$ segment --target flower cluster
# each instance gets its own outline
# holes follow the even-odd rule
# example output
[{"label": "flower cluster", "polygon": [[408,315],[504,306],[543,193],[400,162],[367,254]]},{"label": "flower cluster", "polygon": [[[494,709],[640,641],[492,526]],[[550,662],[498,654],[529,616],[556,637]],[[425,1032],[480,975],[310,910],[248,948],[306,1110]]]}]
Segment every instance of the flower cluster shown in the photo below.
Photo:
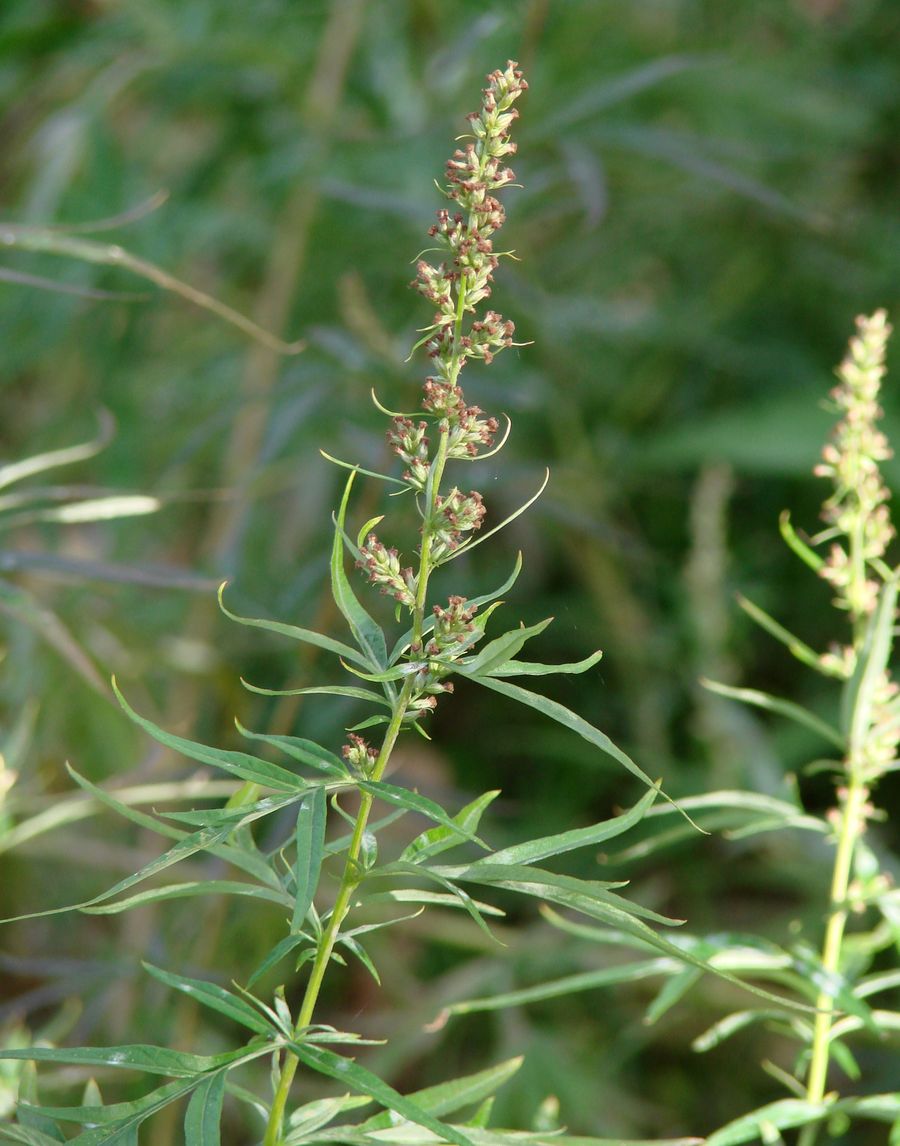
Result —
[{"label": "flower cluster", "polygon": [[515,174],[500,161],[515,152],[516,146],[509,138],[510,126],[519,113],[512,105],[528,86],[512,60],[504,70],[490,73],[480,111],[468,117],[474,137],[463,149],[457,149],[447,165],[447,197],[459,207],[459,211],[441,210],[429,234],[450,258],[436,267],[420,259],[414,286],[438,309],[426,345],[441,380],[454,385],[459,370],[469,356],[490,362],[495,352],[512,344],[514,325],[490,310],[482,321],[472,322],[470,331],[462,335],[459,329],[463,313],[473,313],[476,305],[490,296],[493,273],[499,263],[491,237],[502,225],[506,216],[503,207],[492,193],[512,183]]},{"label": "flower cluster", "polygon": [[[513,345],[514,324],[493,310],[477,311],[480,304],[490,297],[494,271],[500,262],[492,240],[506,216],[495,194],[515,179],[504,159],[517,150],[508,133],[519,112],[512,106],[527,86],[513,61],[489,75],[480,110],[468,117],[471,135],[447,162],[445,195],[452,205],[439,211],[429,234],[442,259],[436,266],[420,258],[413,287],[435,307],[434,318],[421,341],[434,364],[425,382],[421,407],[426,421],[409,414],[393,415],[386,441],[405,466],[401,480],[414,492],[422,523],[419,573],[402,566],[400,556],[371,533],[360,549],[357,563],[372,582],[413,613],[413,637],[408,650],[414,690],[407,711],[413,718],[434,708],[437,696],[453,687],[443,679],[451,673],[450,662],[462,655],[483,633],[473,620],[476,610],[463,597],[451,597],[446,608],[435,606],[433,631],[426,641],[422,603],[430,571],[460,548],[481,525],[486,512],[481,494],[454,486],[444,493],[440,487],[446,461],[475,459],[493,446],[499,422],[468,402],[459,383],[460,372],[470,358],[489,364],[500,350]],[[364,750],[354,740],[345,752],[358,756]]]},{"label": "flower cluster", "polygon": [[432,545],[432,555],[434,560],[438,560],[458,548],[466,533],[479,529],[486,511],[481,494],[476,491],[464,494],[455,486],[445,497],[439,496],[435,498],[435,511],[432,523],[433,536]]},{"label": "flower cluster", "polygon": [[411,567],[401,568],[398,551],[392,548],[387,548],[374,533],[370,533],[361,549],[357,564],[366,574],[371,582],[381,586],[383,593],[393,596],[397,601],[411,608],[415,605],[417,582],[415,575]]},{"label": "flower cluster", "polygon": [[886,439],[876,424],[883,413],[877,400],[884,371],[885,345],[891,330],[883,310],[857,319],[857,336],[851,340],[848,354],[838,369],[839,385],[830,393],[843,415],[814,472],[833,481],[836,490],[823,507],[823,517],[830,527],[827,536],[847,538],[847,544],[835,540],[820,575],[837,591],[836,605],[848,610],[855,621],[874,611],[880,584],[866,575],[866,566],[882,557],[894,533],[887,506],[888,494],[877,465],[892,455]]},{"label": "flower cluster", "polygon": [[[833,481],[834,493],[824,504],[822,516],[830,527],[823,536],[835,539],[819,574],[836,590],[835,605],[848,611],[855,623],[871,615],[877,604],[882,583],[870,574],[879,564],[894,533],[887,504],[889,493],[881,477],[878,464],[892,456],[887,440],[876,424],[882,413],[878,398],[885,367],[885,349],[891,328],[883,310],[857,319],[857,335],[851,339],[847,356],[838,369],[839,384],[830,394],[843,415],[814,472]],[[867,781],[876,779],[895,762],[900,741],[900,725],[895,714],[899,686],[884,671],[873,692],[870,726],[858,765]],[[846,680],[854,674],[858,658],[858,639],[852,644],[834,648],[820,658],[824,671]]]}]

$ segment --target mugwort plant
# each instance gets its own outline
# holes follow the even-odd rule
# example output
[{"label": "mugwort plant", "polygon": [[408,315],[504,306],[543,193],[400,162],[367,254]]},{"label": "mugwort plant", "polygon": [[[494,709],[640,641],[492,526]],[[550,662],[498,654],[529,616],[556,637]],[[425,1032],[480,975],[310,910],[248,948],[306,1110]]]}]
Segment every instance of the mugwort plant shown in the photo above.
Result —
[{"label": "mugwort plant", "polygon": [[[346,731],[342,746],[319,744],[305,737],[239,730],[246,738],[281,752],[291,767],[248,753],[213,748],[173,735],[135,712],[117,688],[124,711],[161,744],[241,781],[223,807],[155,815],[137,810],[72,771],[79,786],[129,819],[174,841],[164,854],[77,909],[108,914],[175,897],[248,896],[282,914],[285,934],[247,980],[233,989],[147,964],[151,976],[227,1018],[241,1035],[232,1049],[209,1056],[140,1043],[104,1048],[31,1047],[4,1051],[8,1060],[75,1065],[87,1071],[121,1068],[168,1079],[136,1099],[105,1104],[95,1083],[89,1083],[82,1104],[58,1108],[41,1103],[37,1082],[26,1076],[14,1124],[0,1129],[0,1137],[34,1146],[66,1140],[60,1127],[75,1124],[78,1145],[136,1142],[140,1124],[172,1103],[187,1098],[183,1139],[192,1146],[218,1144],[225,1100],[244,1107],[252,1140],[270,1146],[323,1142],[446,1141],[462,1146],[520,1140],[513,1132],[487,1128],[491,1095],[519,1067],[517,1059],[405,1096],[354,1057],[367,1040],[329,1025],[319,1002],[324,982],[353,957],[379,978],[364,936],[408,918],[395,910],[464,910],[484,932],[501,910],[468,890],[501,889],[547,901],[621,930],[675,958],[680,950],[655,930],[675,923],[620,896],[617,883],[564,875],[541,865],[552,857],[615,837],[642,819],[661,789],[600,730],[564,706],[514,682],[518,678],[587,671],[599,661],[599,651],[577,663],[550,665],[518,658],[523,647],[547,627],[549,620],[488,636],[488,627],[519,572],[521,559],[497,591],[472,598],[460,590],[436,601],[431,590],[432,574],[485,541],[531,504],[489,529],[482,528],[487,511],[482,494],[450,481],[451,468],[497,452],[499,421],[469,402],[461,386],[462,369],[472,361],[487,365],[514,341],[514,325],[486,305],[503,252],[494,245],[506,215],[498,196],[515,178],[506,161],[516,150],[510,135],[526,83],[515,62],[489,75],[480,109],[468,117],[468,132],[446,166],[445,207],[429,231],[430,246],[418,263],[414,286],[435,312],[419,343],[430,363],[419,412],[389,412],[388,443],[403,465],[401,476],[371,473],[351,463],[330,459],[350,471],[336,516],[330,574],[333,598],[348,627],[351,642],[288,624],[236,615],[219,595],[224,613],[237,623],[267,629],[332,653],[351,682],[292,690],[348,698],[373,706],[374,713]],[[455,676],[535,709],[573,731],[642,780],[649,790],[634,807],[610,820],[494,851],[479,833],[482,816],[498,792],[489,791],[455,811],[384,778],[400,735],[422,733],[437,703],[449,703]],[[382,514],[349,532],[351,490],[360,473],[394,486],[415,503],[420,535],[408,564],[393,545],[393,519]],[[227,863],[233,878],[159,884],[154,878],[201,851]],[[348,557],[366,582],[393,601],[397,632],[389,636],[361,601],[347,571]],[[378,828],[399,816],[424,820],[397,855],[381,855]],[[304,1098],[304,1082],[313,1074],[333,1079],[340,1091],[328,1100]],[[259,1059],[270,1063],[270,1094],[243,1084]],[[277,969],[286,978],[268,999],[253,992],[257,982]],[[297,980],[303,985],[296,1010],[287,1002]],[[355,1113],[373,1101],[384,1113]]]}]

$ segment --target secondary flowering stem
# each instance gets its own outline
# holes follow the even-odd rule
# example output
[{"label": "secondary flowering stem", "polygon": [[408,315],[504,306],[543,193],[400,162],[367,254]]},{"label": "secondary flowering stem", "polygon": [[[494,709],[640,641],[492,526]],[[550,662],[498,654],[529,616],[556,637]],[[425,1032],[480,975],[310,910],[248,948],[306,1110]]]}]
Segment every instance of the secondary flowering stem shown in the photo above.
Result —
[{"label": "secondary flowering stem", "polygon": [[[831,394],[844,415],[815,472],[832,479],[835,488],[822,513],[830,528],[825,535],[833,544],[820,573],[836,591],[835,604],[848,612],[852,627],[852,642],[826,658],[852,688],[860,656],[873,656],[866,635],[874,615],[893,626],[894,592],[893,576],[881,560],[894,533],[887,507],[888,492],[881,479],[877,463],[891,456],[887,441],[876,425],[881,412],[877,399],[884,370],[885,346],[890,329],[884,311],[857,320],[857,334],[838,372],[840,383]],[[889,678],[886,662],[866,665],[846,721],[848,743],[838,809],[833,813],[836,837],[828,916],[821,958],[824,982],[817,999],[805,1095],[810,1103],[822,1103],[826,1093],[834,1010],[841,967],[854,858],[872,810],[869,804],[870,788],[897,757],[898,730],[890,704],[897,687]],[[813,1146],[819,1135],[819,1123],[810,1123],[800,1132],[800,1146]]]}]

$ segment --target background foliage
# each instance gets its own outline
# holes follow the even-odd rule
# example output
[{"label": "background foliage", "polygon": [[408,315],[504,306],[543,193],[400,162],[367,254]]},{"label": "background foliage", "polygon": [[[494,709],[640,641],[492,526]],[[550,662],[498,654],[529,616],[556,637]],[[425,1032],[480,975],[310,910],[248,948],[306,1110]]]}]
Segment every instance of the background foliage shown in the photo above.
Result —
[{"label": "background foliage", "polygon": [[[507,0],[503,2],[215,0],[7,0],[0,12],[0,193],[6,221],[73,224],[122,213],[165,187],[168,203],[111,238],[309,347],[297,358],[280,358],[206,315],[113,269],[9,251],[3,266],[83,288],[142,293],[140,301],[90,300],[0,281],[0,351],[5,461],[93,437],[101,407],[117,421],[114,441],[65,477],[87,489],[152,493],[164,504],[151,518],[80,526],[10,523],[0,557],[13,585],[66,626],[69,661],[50,648],[36,627],[5,620],[0,702],[7,769],[18,772],[10,815],[52,807],[69,788],[65,759],[94,781],[161,783],[187,774],[184,760],[146,747],[101,684],[115,670],[136,705],[166,727],[227,746],[235,711],[247,725],[332,738],[333,709],[248,696],[237,675],[277,688],[306,681],[314,661],[221,618],[208,585],[228,576],[233,609],[317,627],[332,625],[325,573],[340,475],[319,457],[318,448],[382,469],[387,453],[370,387],[392,408],[409,407],[422,367],[404,360],[427,314],[407,286],[437,201],[432,181],[487,69],[516,57],[529,77],[506,237],[523,261],[505,264],[496,303],[535,344],[504,356],[482,381],[470,366],[470,397],[515,419],[510,447],[479,478],[492,514],[512,510],[552,467],[550,491],[472,571],[472,592],[502,582],[520,546],[527,561],[513,604],[528,624],[555,613],[542,655],[569,661],[604,647],[602,670],[553,687],[678,795],[731,786],[775,793],[817,750],[800,732],[752,720],[696,686],[700,674],[785,692],[817,709],[830,701],[787,672],[781,650],[750,627],[731,601],[738,588],[818,646],[831,620],[826,586],[815,593],[776,533],[782,507],[812,531],[823,492],[808,475],[830,422],[819,406],[856,314],[884,304],[896,319],[900,11],[887,0],[764,0],[747,6],[705,0]],[[746,1062],[787,1053],[763,1030],[698,1060],[689,1045],[720,1010],[719,985],[644,1026],[645,987],[597,993],[422,1030],[446,1002],[603,964],[602,948],[568,941],[525,914],[500,959],[465,922],[432,919],[381,940],[386,989],[349,970],[332,1008],[395,1040],[378,1065],[405,1088],[433,1081],[449,1058],[465,1069],[525,1050],[526,1066],[504,1095],[503,1122],[528,1121],[550,1091],[576,1133],[698,1133],[779,1092]],[[253,964],[268,944],[259,911],[168,905],[132,916],[38,921],[3,931],[1,1018],[41,1029],[66,999],[67,1039],[120,1042],[128,1030],[212,1054],[218,1032],[140,973],[138,955],[191,973]],[[500,830],[512,838],[590,822],[637,798],[618,771],[514,710],[462,688],[437,717],[434,745],[406,752],[403,776],[427,793],[503,788]],[[641,902],[703,928],[774,934],[823,910],[827,866],[806,841],[781,836],[748,845],[698,838],[620,866]],[[156,844],[105,817],[41,836],[2,856],[1,915],[84,897],[147,859]],[[863,1061],[873,1091],[895,1085],[891,1055],[872,1045]],[[896,403],[888,389],[886,432],[900,442]],[[801,780],[815,803],[817,779]]]}]

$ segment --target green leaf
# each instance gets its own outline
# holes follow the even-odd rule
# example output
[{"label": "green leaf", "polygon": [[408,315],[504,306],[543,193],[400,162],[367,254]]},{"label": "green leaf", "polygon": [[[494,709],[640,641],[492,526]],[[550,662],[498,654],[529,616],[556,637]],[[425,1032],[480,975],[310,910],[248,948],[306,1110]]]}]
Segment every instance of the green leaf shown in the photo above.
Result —
[{"label": "green leaf", "polygon": [[308,787],[308,782],[279,766],[241,752],[216,749],[168,733],[137,713],[130,707],[113,679],[113,689],[122,708],[131,719],[157,741],[196,761],[214,766],[239,777],[282,792],[298,792]]},{"label": "green leaf", "polygon": [[331,561],[331,578],[332,594],[338,608],[346,620],[368,667],[376,671],[387,668],[387,650],[383,631],[358,601],[351,587],[344,568],[344,548],[343,535],[349,498],[355,476],[355,470],[349,476],[335,521],[335,531]]},{"label": "green leaf", "polygon": [[842,726],[847,734],[851,752],[862,747],[869,732],[876,692],[880,687],[891,653],[896,612],[898,581],[892,577],[881,589],[877,606],[869,620],[862,647],[858,654],[854,671],[844,691],[841,704]]},{"label": "green leaf", "polygon": [[[25,1146],[56,1146],[65,1140],[61,1135],[57,1137],[26,1125],[6,1125],[0,1124],[0,1139],[21,1144]],[[23,1116],[24,1112],[29,1108],[23,1103],[19,1105],[19,1117]]]},{"label": "green leaf", "polygon": [[305,943],[309,944],[310,940],[308,936],[301,934],[293,934],[285,937],[275,946],[253,972],[248,981],[247,985],[249,989],[269,970],[295,949]]},{"label": "green leaf", "polygon": [[756,707],[777,713],[811,729],[842,751],[846,751],[846,741],[839,731],[800,705],[790,701],[753,689],[733,687],[701,677],[700,683],[711,692]]},{"label": "green leaf", "polygon": [[638,917],[666,926],[680,926],[682,921],[671,919],[613,893],[610,889],[624,886],[623,881],[611,882],[581,879],[524,865],[500,864],[494,862],[492,857],[486,857],[471,864],[455,867],[437,866],[426,869],[448,879],[470,881],[489,886],[498,886],[536,897],[549,899],[572,906],[589,903],[599,906],[610,907],[631,917]]},{"label": "green leaf", "polygon": [[219,587],[218,598],[221,611],[231,620],[242,625],[271,631],[290,638],[334,653],[343,658],[364,666],[368,665],[368,661],[355,649],[348,645],[311,630],[272,620],[244,617],[231,612],[224,604],[223,595],[228,582],[224,581]]},{"label": "green leaf", "polygon": [[423,864],[414,864],[403,862],[398,860],[371,873],[372,875],[387,876],[402,874],[431,880],[443,887],[456,899],[486,936],[494,942],[498,942],[482,917],[479,906],[468,894],[441,871]]},{"label": "green leaf", "polygon": [[703,972],[699,968],[692,966],[683,968],[666,981],[662,986],[656,996],[646,1009],[644,1018],[644,1022],[649,1025],[656,1023],[660,1018],[683,998],[702,978]]},{"label": "green leaf", "polygon": [[796,1098],[787,1098],[768,1104],[729,1123],[709,1136],[705,1141],[705,1146],[739,1146],[744,1143],[760,1141],[761,1123],[767,1122],[781,1130],[800,1126],[819,1121],[829,1113],[831,1106],[827,1103],[812,1103]]},{"label": "green leaf", "polygon": [[56,1107],[41,1106],[34,1108],[60,1121],[78,1123],[89,1127],[70,1141],[82,1146],[119,1146],[123,1143],[137,1143],[136,1129],[147,1118],[170,1103],[193,1090],[199,1080],[196,1076],[167,1083],[133,1101],[98,1106]]},{"label": "green leaf", "polygon": [[[439,1117],[454,1113],[471,1104],[479,1102],[494,1095],[522,1066],[523,1056],[518,1056],[472,1074],[414,1092],[408,1097],[424,1110]],[[357,1128],[363,1132],[389,1128],[392,1124],[390,1113],[384,1112],[370,1118]]]},{"label": "green leaf", "polygon": [[[388,483],[397,485],[406,490],[411,489],[408,485],[400,479],[374,471],[369,470],[354,463],[348,463],[331,455],[324,450],[320,449],[319,452],[324,459],[342,468],[387,482]],[[379,521],[383,518],[372,519]]]},{"label": "green leaf", "polygon": [[576,829],[515,845],[493,854],[489,862],[519,865],[527,865],[581,847],[595,845],[624,833],[641,820],[658,795],[658,787],[654,786],[628,811],[610,820],[584,828]]},{"label": "green leaf", "polygon": [[800,538],[791,524],[789,511],[783,511],[779,518],[779,527],[782,538],[791,549],[809,568],[818,573],[824,564],[824,559]]},{"label": "green leaf", "polygon": [[326,794],[323,785],[318,785],[301,802],[298,809],[295,832],[296,854],[294,866],[295,886],[295,898],[290,931],[297,932],[303,924],[317,888],[324,852],[324,844],[327,813]]},{"label": "green leaf", "polygon": [[227,1074],[225,1069],[212,1074],[200,1082],[192,1095],[185,1114],[184,1124],[185,1146],[220,1146],[221,1140],[220,1126]]},{"label": "green leaf", "polygon": [[619,966],[603,968],[595,971],[580,972],[525,988],[456,1002],[446,1008],[445,1015],[463,1014],[506,1009],[626,982],[633,982],[662,974],[669,974],[680,965],[670,957],[661,957]]},{"label": "green leaf", "polygon": [[553,618],[548,618],[531,626],[511,630],[492,640],[480,650],[478,654],[465,662],[465,670],[468,675],[475,675],[489,672],[501,664],[513,658],[529,639],[543,632],[552,622]]},{"label": "green leaf", "polygon": [[476,844],[485,850],[489,850],[487,845],[475,835],[465,829],[445,812],[436,802],[413,791],[380,781],[359,781],[359,787],[377,798],[393,805],[417,812],[438,823],[449,831],[464,835],[465,839]]},{"label": "green leaf", "polygon": [[418,862],[462,844],[471,838],[471,833],[476,831],[482,815],[491,802],[501,793],[498,789],[483,794],[468,804],[452,818],[454,828],[439,826],[427,830],[414,839],[404,850],[399,857],[401,861]]},{"label": "green leaf", "polygon": [[245,1054],[244,1050],[228,1052],[213,1056],[201,1056],[145,1044],[127,1044],[102,1048],[60,1048],[52,1047],[0,1048],[0,1059],[7,1059],[70,1064],[80,1066],[112,1067],[137,1070],[152,1074],[191,1078],[234,1062]]},{"label": "green leaf", "polygon": [[155,888],[113,903],[79,908],[84,914],[111,915],[152,903],[176,899],[217,895],[233,895],[259,899],[289,908],[293,901],[286,893],[244,882],[232,881],[201,880],[192,881]]},{"label": "green leaf", "polygon": [[501,677],[518,676],[542,676],[558,674],[580,674],[590,669],[600,661],[604,653],[599,650],[580,661],[555,664],[546,664],[538,662],[526,662],[513,659],[505,662],[492,668],[486,675]]},{"label": "green leaf", "polygon": [[224,1015],[257,1034],[270,1037],[276,1030],[255,1007],[244,998],[215,984],[202,980],[190,978],[166,971],[145,961],[142,965],[152,976],[164,984],[182,992],[200,1004]]},{"label": "green leaf", "polygon": [[337,685],[329,686],[315,686],[293,689],[270,689],[254,685],[242,678],[242,683],[249,691],[259,695],[272,696],[329,695],[358,699],[381,705],[390,709],[392,706],[390,700],[378,693],[357,687]]},{"label": "green leaf", "polygon": [[376,1075],[349,1059],[321,1047],[302,1043],[290,1042],[289,1047],[305,1065],[316,1071],[334,1079],[356,1091],[369,1096],[386,1108],[438,1135],[443,1141],[454,1143],[458,1146],[473,1146],[469,1138],[456,1128],[444,1123],[412,1100],[400,1094]]},{"label": "green leaf", "polygon": [[767,613],[741,594],[736,594],[736,600],[743,611],[772,636],[787,647],[793,656],[814,670],[825,675],[834,675],[823,666],[820,657],[813,649],[791,633]]},{"label": "green leaf", "polygon": [[[658,788],[648,775],[603,733],[581,717],[558,702],[510,683],[483,676],[470,677],[481,685],[530,707],[575,732],[610,756],[643,782],[649,788]],[[468,677],[468,671],[462,671],[462,675]]]},{"label": "green leaf", "polygon": [[320,771],[346,779],[348,775],[347,769],[342,759],[334,753],[312,741],[298,737],[251,732],[242,725],[239,721],[235,720],[236,726],[241,735],[248,739],[261,741],[278,748],[287,755],[296,760]]},{"label": "green leaf", "polygon": [[[467,906],[456,894],[430,892],[419,889],[393,889],[376,893],[365,892],[365,903],[387,902],[419,904],[425,906],[433,905],[445,907],[460,908]],[[502,918],[506,913],[501,909],[477,900],[471,901],[480,913]]]}]

